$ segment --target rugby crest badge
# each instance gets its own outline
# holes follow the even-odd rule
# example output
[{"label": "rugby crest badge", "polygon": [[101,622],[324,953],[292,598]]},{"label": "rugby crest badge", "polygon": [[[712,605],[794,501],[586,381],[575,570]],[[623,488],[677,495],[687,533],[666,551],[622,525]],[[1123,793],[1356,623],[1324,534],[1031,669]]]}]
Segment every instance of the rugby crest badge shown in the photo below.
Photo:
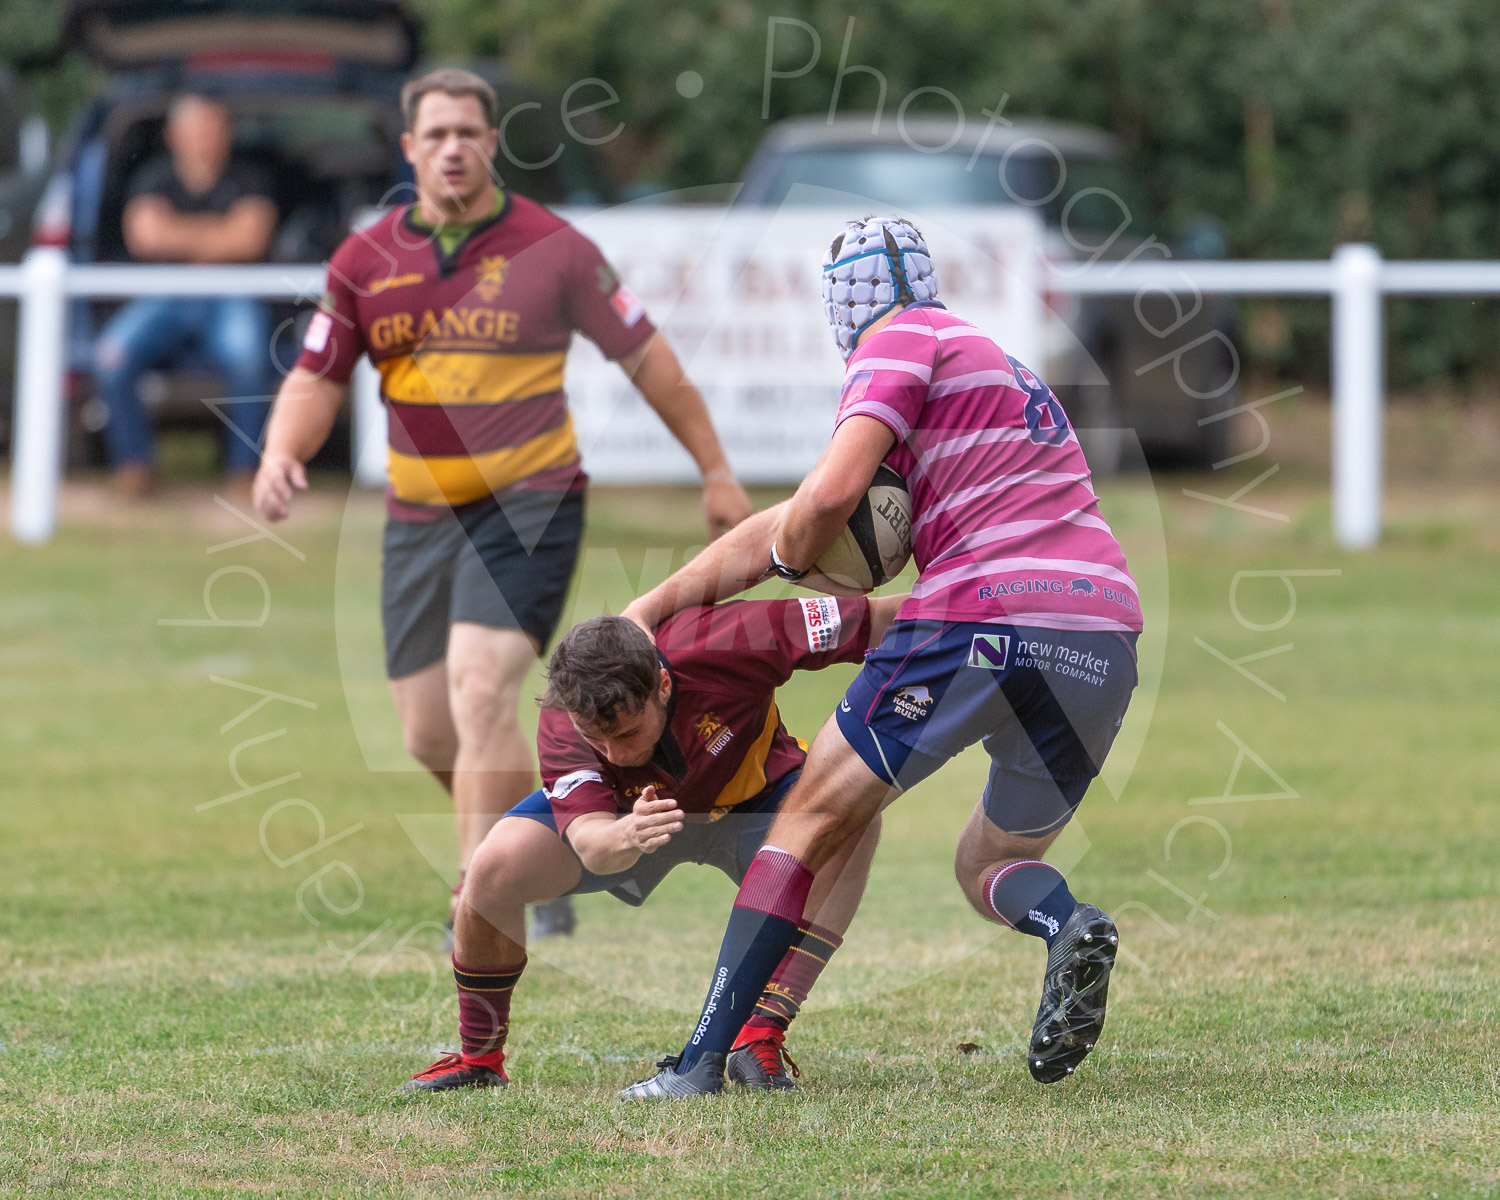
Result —
[{"label": "rugby crest badge", "polygon": [[509,263],[508,257],[501,255],[481,256],[476,272],[476,280],[475,291],[483,302],[492,303],[498,296],[504,285]]}]

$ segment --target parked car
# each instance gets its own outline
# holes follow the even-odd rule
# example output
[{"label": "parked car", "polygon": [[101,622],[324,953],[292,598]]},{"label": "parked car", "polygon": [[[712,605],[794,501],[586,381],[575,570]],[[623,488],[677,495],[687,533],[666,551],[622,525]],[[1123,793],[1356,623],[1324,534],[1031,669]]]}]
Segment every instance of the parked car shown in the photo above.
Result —
[{"label": "parked car", "polygon": [[[235,121],[235,154],[263,165],[275,181],[279,221],[270,257],[274,262],[319,263],[328,257],[357,221],[381,205],[409,201],[410,170],[401,158],[399,91],[419,59],[419,25],[397,0],[70,0],[62,40],[109,73],[105,88],[83,106],[61,146],[54,171],[34,209],[34,244],[62,246],[77,263],[128,260],[121,225],[128,183],[138,167],[164,150],[162,132],[169,105],[183,91],[210,95],[228,107]],[[498,89],[510,155],[496,164],[506,185],[544,203],[595,203],[614,199],[608,179],[580,141],[566,135],[558,106],[482,63],[477,67]],[[100,462],[103,406],[90,396],[94,336],[118,302],[77,302],[70,307],[69,352],[74,414],[71,446],[74,458]],[[201,399],[218,394],[216,378],[189,361],[145,378],[143,396],[158,425],[218,426]],[[275,357],[284,366],[295,360],[301,327],[295,305],[277,304]],[[342,428],[321,457],[347,462],[346,430]]]},{"label": "parked car", "polygon": [[[839,190],[917,213],[938,206],[1028,205],[1043,218],[1043,254],[1057,265],[1089,256],[1127,219],[1130,225],[1099,258],[1118,261],[1137,249],[1152,229],[1142,190],[1128,174],[1119,142],[1102,131],[1063,122],[1023,120],[997,127],[928,117],[877,121],[871,113],[828,120],[822,116],[791,119],[773,126],[747,164],[736,204],[777,205],[797,202],[797,185]],[[1151,458],[1206,466],[1225,457],[1230,421],[1198,422],[1237,403],[1234,386],[1206,402],[1190,394],[1212,392],[1235,376],[1229,352],[1216,337],[1181,357],[1186,389],[1176,381],[1171,365],[1140,369],[1212,330],[1229,331],[1234,311],[1222,298],[1205,298],[1204,306],[1166,340],[1153,334],[1137,314],[1134,296],[1078,298],[1048,293],[1047,360],[1041,368],[1073,420],[1096,468],[1107,473],[1119,461],[1119,439],[1089,429],[1133,428]],[[1141,311],[1160,329],[1173,321],[1172,301],[1162,295],[1141,296]],[[1204,253],[1200,243],[1188,257]]]}]

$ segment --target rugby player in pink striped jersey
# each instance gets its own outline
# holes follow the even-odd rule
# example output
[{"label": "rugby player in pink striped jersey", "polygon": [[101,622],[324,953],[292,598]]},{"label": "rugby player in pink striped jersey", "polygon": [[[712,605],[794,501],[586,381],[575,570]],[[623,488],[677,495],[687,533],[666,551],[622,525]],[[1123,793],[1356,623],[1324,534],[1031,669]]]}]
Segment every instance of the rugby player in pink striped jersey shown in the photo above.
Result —
[{"label": "rugby player in pink striped jersey", "polygon": [[822,271],[825,310],[847,366],[832,442],[791,500],[751,518],[626,611],[648,629],[688,604],[721,599],[770,574],[812,585],[812,565],[837,537],[882,461],[902,475],[911,494],[917,584],[814,744],[805,769],[743,879],[700,1020],[680,1056],[663,1060],[659,1073],[620,1093],[629,1098],[684,1096],[720,1090],[727,1051],[798,928],[814,873],[889,802],[967,746],[981,741],[991,758],[990,778],[960,839],[955,866],[960,886],[981,917],[1043,939],[1049,950],[1030,1046],[1028,1069],[1043,1084],[1070,1076],[1099,1038],[1119,936],[1101,909],[1074,899],[1061,873],[1041,860],[1103,764],[1136,684],[1135,642],[1142,625],[1138,594],[1119,545],[1102,517],[1078,440],[1053,392],[985,333],[942,308],[926,241],[906,220],[873,217],[849,224],[830,246]]}]

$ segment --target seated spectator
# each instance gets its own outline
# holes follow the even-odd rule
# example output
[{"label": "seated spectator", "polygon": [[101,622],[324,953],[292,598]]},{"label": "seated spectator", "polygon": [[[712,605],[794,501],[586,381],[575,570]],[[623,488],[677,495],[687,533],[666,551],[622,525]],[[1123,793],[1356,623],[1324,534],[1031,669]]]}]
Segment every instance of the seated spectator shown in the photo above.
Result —
[{"label": "seated spectator", "polygon": [[[155,485],[155,442],[136,387],[142,374],[194,349],[206,357],[224,376],[226,399],[216,407],[227,423],[225,465],[233,487],[247,491],[259,457],[258,445],[269,408],[270,316],[265,303],[245,297],[144,297],[127,304],[107,323],[96,349],[97,382],[109,415],[105,433],[117,490],[128,496],[143,496]],[[233,121],[225,106],[200,96],[184,95],[169,110],[164,139],[171,154],[146,163],[131,180],[123,220],[125,245],[138,262],[212,264],[249,263],[265,259],[278,217],[266,172],[232,157]]]}]

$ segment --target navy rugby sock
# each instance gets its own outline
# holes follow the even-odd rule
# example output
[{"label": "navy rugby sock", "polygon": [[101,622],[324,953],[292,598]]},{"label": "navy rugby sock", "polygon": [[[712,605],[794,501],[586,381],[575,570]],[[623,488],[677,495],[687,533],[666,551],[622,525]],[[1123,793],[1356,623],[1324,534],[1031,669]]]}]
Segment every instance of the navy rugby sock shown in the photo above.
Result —
[{"label": "navy rugby sock", "polygon": [[686,1073],[705,1053],[726,1054],[765,991],[766,986],[797,937],[814,874],[793,854],[767,846],[760,849],[747,871],[733,907],[710,988],[698,1022],[679,1060],[678,1071]]},{"label": "navy rugby sock", "polygon": [[995,867],[984,880],[984,893],[992,911],[1004,922],[1018,931],[1042,938],[1050,946],[1078,905],[1063,876],[1052,865],[1036,860],[1022,860]]}]

